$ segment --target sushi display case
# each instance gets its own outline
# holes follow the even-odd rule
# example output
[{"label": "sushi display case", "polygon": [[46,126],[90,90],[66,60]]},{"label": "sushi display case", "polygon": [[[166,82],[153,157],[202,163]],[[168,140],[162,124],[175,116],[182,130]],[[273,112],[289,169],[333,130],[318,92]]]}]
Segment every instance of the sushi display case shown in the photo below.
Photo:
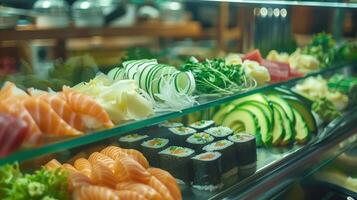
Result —
[{"label": "sushi display case", "polygon": [[[94,196],[103,199],[211,200],[220,199],[278,199],[289,190],[296,181],[306,178],[342,154],[357,147],[357,73],[357,43],[340,43],[336,46],[331,34],[321,33],[314,36],[311,42],[301,49],[297,47],[292,54],[279,53],[263,41],[257,43],[256,49],[245,54],[229,54],[225,58],[199,59],[191,57],[179,67],[164,63],[159,59],[138,58],[125,60],[105,74],[100,72],[95,65],[81,71],[81,66],[58,65],[50,74],[55,81],[65,81],[53,90],[45,91],[35,87],[26,87],[26,80],[13,83],[8,78],[0,92],[0,141],[5,141],[6,134],[11,135],[0,148],[0,198],[8,199],[14,195],[22,199],[90,199]],[[269,5],[294,6],[294,1],[236,1],[244,5]],[[61,74],[63,69],[79,74],[88,72],[92,77],[85,80],[62,80]],[[327,3],[321,7],[338,8],[356,8],[357,4]],[[303,6],[319,6],[313,2],[302,2]],[[253,40],[263,39],[257,33]],[[263,53],[268,45],[271,51]],[[260,23],[260,13],[255,22]],[[285,11],[282,6],[277,11]],[[267,54],[265,59],[261,54]]]}]

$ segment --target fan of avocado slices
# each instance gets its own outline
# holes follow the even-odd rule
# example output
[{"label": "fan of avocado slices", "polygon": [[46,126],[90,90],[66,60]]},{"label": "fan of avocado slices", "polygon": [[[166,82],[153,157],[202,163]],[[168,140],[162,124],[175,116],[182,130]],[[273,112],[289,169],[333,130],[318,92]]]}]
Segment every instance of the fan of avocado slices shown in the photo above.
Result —
[{"label": "fan of avocado slices", "polygon": [[317,132],[317,125],[310,108],[311,102],[287,89],[281,88],[276,88],[264,94],[263,93],[259,93],[247,96],[237,99],[222,107],[219,111],[214,114],[213,119],[217,124],[228,127],[237,132],[244,132],[255,135],[257,144],[257,146],[263,146],[267,147],[274,146],[286,146],[294,143],[303,144],[309,141],[312,134]]}]

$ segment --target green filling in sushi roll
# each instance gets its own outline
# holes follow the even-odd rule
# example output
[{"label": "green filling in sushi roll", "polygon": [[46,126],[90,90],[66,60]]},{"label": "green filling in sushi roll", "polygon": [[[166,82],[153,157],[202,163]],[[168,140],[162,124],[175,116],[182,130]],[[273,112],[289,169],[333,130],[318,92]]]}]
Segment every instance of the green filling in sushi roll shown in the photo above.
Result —
[{"label": "green filling in sushi roll", "polygon": [[187,140],[186,141],[188,146],[196,150],[197,151],[201,151],[203,146],[213,141],[214,139],[215,138],[207,133],[201,132],[200,133],[196,133],[187,138]]},{"label": "green filling in sushi roll", "polygon": [[208,133],[213,136],[218,138],[222,138],[227,136],[233,133],[233,132],[234,131],[229,128],[224,126],[221,126],[217,127],[213,127],[205,130],[204,132]]}]

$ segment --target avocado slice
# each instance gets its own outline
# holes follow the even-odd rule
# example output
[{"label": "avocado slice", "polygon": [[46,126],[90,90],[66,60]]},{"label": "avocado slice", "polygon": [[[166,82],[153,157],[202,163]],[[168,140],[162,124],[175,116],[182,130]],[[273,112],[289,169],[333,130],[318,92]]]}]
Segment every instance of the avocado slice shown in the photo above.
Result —
[{"label": "avocado slice", "polygon": [[294,128],[296,133],[295,138],[295,139],[298,144],[302,144],[306,143],[309,139],[310,135],[309,132],[307,125],[303,119],[303,118],[297,110],[293,109],[294,117],[295,115],[295,120],[296,120]]},{"label": "avocado slice", "polygon": [[269,121],[267,116],[263,109],[261,108],[259,104],[249,102],[245,102],[245,103],[240,104],[236,107],[239,108],[240,108],[248,110],[252,112],[255,116],[257,120],[258,124],[260,128],[260,132],[261,138],[262,141],[265,146],[271,146],[272,140],[272,126]]},{"label": "avocado slice", "polygon": [[284,123],[281,115],[277,108],[273,108],[274,112],[274,124],[272,132],[272,144],[276,146],[280,144],[280,143],[284,137]]},{"label": "avocado slice", "polygon": [[228,127],[234,127],[239,123],[243,124],[244,126],[245,132],[255,135],[257,143],[260,146],[262,143],[260,133],[260,128],[258,124],[257,120],[254,114],[250,111],[246,109],[241,108],[237,108],[226,114],[223,120],[222,121],[222,125]]},{"label": "avocado slice", "polygon": [[275,103],[273,103],[273,108],[278,111],[281,117],[283,129],[284,131],[284,137],[282,137],[280,144],[281,145],[287,145],[293,140],[294,134],[293,124],[287,116],[284,110],[279,104]]},{"label": "avocado slice", "polygon": [[290,105],[283,99],[276,95],[270,95],[272,94],[268,95],[269,100],[274,103],[279,104],[283,109],[290,121],[294,123],[294,116],[293,111]]},{"label": "avocado slice", "polygon": [[298,99],[294,97],[290,96],[280,96],[288,102],[288,104],[300,114],[306,123],[309,131],[311,133],[317,133],[318,128],[314,117],[313,116],[309,108],[303,103]]}]

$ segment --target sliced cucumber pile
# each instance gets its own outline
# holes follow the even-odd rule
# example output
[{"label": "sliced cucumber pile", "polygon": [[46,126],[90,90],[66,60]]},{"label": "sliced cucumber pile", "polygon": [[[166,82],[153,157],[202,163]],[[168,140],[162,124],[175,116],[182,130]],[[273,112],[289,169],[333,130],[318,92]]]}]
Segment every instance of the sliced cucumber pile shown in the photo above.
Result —
[{"label": "sliced cucumber pile", "polygon": [[108,76],[114,80],[130,79],[135,80],[139,87],[144,90],[155,100],[162,100],[158,95],[163,93],[163,91],[168,89],[167,87],[169,84],[170,88],[176,92],[176,93],[189,95],[193,93],[196,86],[195,81],[193,75],[189,72],[182,72],[178,70],[172,66],[163,64],[159,64],[156,59],[144,59],[142,60],[133,60],[127,61],[123,63],[123,68],[118,67],[113,69],[109,71]]},{"label": "sliced cucumber pile", "polygon": [[227,126],[238,132],[243,131],[255,135],[257,139],[257,145],[267,147],[272,146],[284,146],[295,143],[302,144],[307,142],[311,136],[310,134],[318,132],[315,120],[312,115],[309,102],[294,95],[296,94],[286,89],[283,90],[277,89],[272,92],[267,92],[267,94],[255,94],[241,98],[223,106],[213,117],[217,124],[222,124],[223,126]]}]

